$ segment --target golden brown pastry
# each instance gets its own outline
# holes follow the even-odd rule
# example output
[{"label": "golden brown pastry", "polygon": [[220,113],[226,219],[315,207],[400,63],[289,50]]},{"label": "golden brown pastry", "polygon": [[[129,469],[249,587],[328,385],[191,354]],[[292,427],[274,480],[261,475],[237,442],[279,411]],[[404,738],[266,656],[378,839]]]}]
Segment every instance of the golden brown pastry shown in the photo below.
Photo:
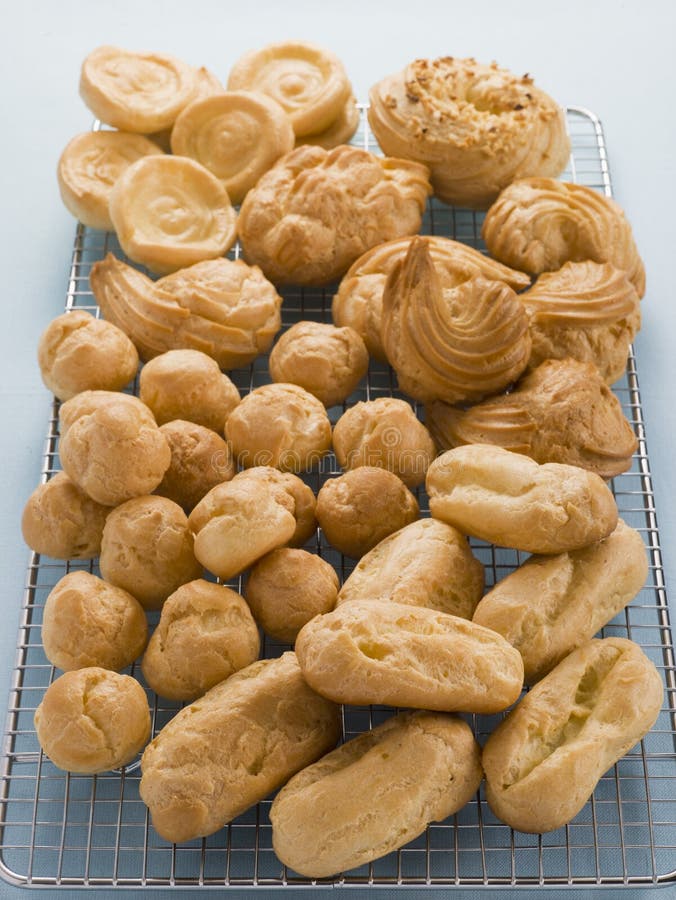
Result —
[{"label": "golden brown pastry", "polygon": [[408,525],[385,538],[361,558],[339,591],[337,604],[358,601],[378,600],[426,607],[470,620],[483,592],[484,582],[484,566],[473,556],[466,538],[451,526],[432,518],[423,518]]},{"label": "golden brown pastry", "polygon": [[535,833],[555,830],[570,821],[584,806],[602,775],[647,733],[657,719],[663,700],[662,680],[655,667],[637,644],[620,637],[589,641],[569,655],[527,694],[490,736],[483,751],[487,799],[495,815],[517,830]]},{"label": "golden brown pastry", "polygon": [[130,164],[145,156],[163,153],[160,146],[142,135],[128,132],[100,130],[76,135],[68,144],[62,153],[58,163],[57,176],[61,197],[68,210],[87,227],[113,232],[114,227],[109,214],[109,198],[113,185]]},{"label": "golden brown pastry", "polygon": [[[387,361],[381,338],[382,298],[386,280],[394,265],[405,257],[413,237],[403,237],[375,246],[356,260],[342,279],[332,304],[333,321],[336,325],[352,327],[361,335],[371,356],[383,362]],[[444,286],[450,288],[477,276],[494,281],[501,281],[518,291],[530,285],[530,277],[501,264],[468,245],[439,236],[428,236],[426,240],[431,257]]]},{"label": "golden brown pastry", "polygon": [[93,666],[119,671],[130,665],[145,649],[148,637],[146,616],[143,608],[130,593],[103,580],[84,570],[75,570],[62,577],[49,594],[44,606],[41,635],[45,655],[53,665],[65,671]]},{"label": "golden brown pastry", "polygon": [[350,327],[341,328],[328,324],[311,321],[302,321],[294,324],[280,336],[269,356],[269,372],[273,381],[297,384],[315,396],[327,407],[340,404],[351,395],[368,370],[368,353],[361,337]]},{"label": "golden brown pastry", "polygon": [[534,274],[561,269],[565,262],[590,260],[601,263],[608,262],[625,271],[641,298],[645,290],[645,270],[634,241],[631,227],[619,205],[611,199],[586,186],[559,181],[551,178],[524,178],[505,188],[487,213],[482,228],[482,235],[490,253],[504,263]]},{"label": "golden brown pastry", "polygon": [[345,555],[358,559],[389,535],[417,519],[419,512],[417,500],[400,479],[388,470],[370,466],[362,466],[325,481],[318,494],[316,511],[317,519],[329,543]]},{"label": "golden brown pastry", "polygon": [[134,396],[109,391],[85,391],[65,402],[59,411],[60,435],[59,453],[63,468],[79,488],[99,503],[108,506],[116,506],[129,499],[149,493],[158,486],[170,463],[171,454],[167,441],[160,431],[148,407]]},{"label": "golden brown pastry", "polygon": [[232,67],[228,80],[228,90],[260,91],[268,95],[284,109],[297,135],[315,134],[330,126],[341,112],[352,91],[343,65],[333,53],[314,44],[303,42],[281,42],[267,45],[261,49],[248,51]]},{"label": "golden brown pastry", "polygon": [[400,477],[409,488],[414,488],[423,482],[429,465],[436,454],[434,443],[427,429],[417,417],[409,404],[405,401],[390,397],[381,397],[374,400],[357,403],[346,410],[333,428],[333,446],[337,461],[345,471],[364,465],[375,466],[387,469]]},{"label": "golden brown pastry", "polygon": [[341,276],[358,257],[373,245],[419,231],[429,189],[426,167],[398,159],[377,157],[362,149],[342,145],[330,151],[316,146],[299,147],[280,159],[247,195],[241,208],[238,229],[246,260],[258,265],[275,284],[294,283],[307,285],[324,284]]},{"label": "golden brown pastry", "polygon": [[189,529],[187,517],[181,508],[171,500],[158,496],[143,496],[134,498],[120,505],[108,515],[103,533],[100,558],[100,571],[105,580],[128,591],[147,609],[160,609],[167,597],[181,585],[202,575],[202,568],[193,551],[193,537]]},{"label": "golden brown pastry", "polygon": [[336,118],[325,128],[321,131],[296,137],[295,146],[306,144],[319,146],[329,150],[342,144],[347,144],[356,132],[360,118],[360,113],[354,96],[350,95]]},{"label": "golden brown pastry", "polygon": [[277,102],[261,92],[244,90],[218,93],[190,103],[178,116],[171,134],[171,147],[174,154],[190,157],[205,167],[221,181],[233,204],[240,204],[247,192],[276,161],[294,147],[294,133],[289,117]]},{"label": "golden brown pastry", "polygon": [[291,511],[296,521],[295,531],[286,544],[292,547],[302,547],[315,532],[317,527],[316,513],[316,499],[311,487],[302,481],[300,477],[288,472],[283,472],[270,466],[258,466],[241,471],[235,476],[238,484],[243,485],[254,483],[264,488],[273,495],[278,495],[281,490],[286,496],[278,496],[278,502]]},{"label": "golden brown pastry", "polygon": [[569,158],[570,146],[563,109],[527,75],[520,77],[494,63],[484,65],[471,58],[456,58],[448,56],[430,60],[417,58],[401,72],[383,79],[371,89],[368,120],[384,153],[416,160],[430,166],[435,195],[446,203],[485,209],[504,187],[516,179],[534,175],[557,176],[562,172]]},{"label": "golden brown pastry", "polygon": [[640,300],[626,273],[608,263],[601,264],[590,261],[565,263],[558,272],[542,273],[532,287],[520,296],[529,317],[532,345],[528,368],[534,368],[547,359],[571,357],[580,361],[594,363],[608,384],[612,384],[625,373],[630,345],[641,325]]},{"label": "golden brown pastry", "polygon": [[426,409],[426,420],[438,446],[443,450],[464,444],[489,443],[529,456],[539,463],[555,462],[578,466],[594,472],[607,480],[630,468],[638,444],[633,428],[624,415],[620,402],[607,385],[595,365],[568,359],[552,360],[542,363],[529,374],[523,377],[511,393],[491,398],[465,410],[442,403],[432,403]]},{"label": "golden brown pastry", "polygon": [[249,266],[241,260],[218,259],[201,262],[155,281],[108,253],[104,260],[94,263],[90,275],[91,289],[107,320],[113,322],[131,338],[143,359],[148,360],[168,350],[186,348],[200,350],[215,359],[221,368],[226,370],[247,365],[268,349],[281,325],[281,297],[258,268]]},{"label": "golden brown pastry", "polygon": [[112,323],[96,318],[84,310],[73,310],[59,316],[52,321],[41,335],[38,346],[38,361],[43,381],[59,400],[66,401],[83,390],[101,390],[120,391],[136,376],[139,361],[137,352],[131,340]]},{"label": "golden brown pastry", "polygon": [[291,472],[307,471],[316,466],[329,450],[331,439],[331,425],[323,405],[318,399],[297,384],[273,383],[255,389],[245,396],[226,421],[225,435],[240,466],[247,468],[258,466],[270,466]]},{"label": "golden brown pastry", "polygon": [[627,525],[620,519],[616,528],[607,538],[584,549],[551,556],[531,556],[524,564],[497,583],[480,602],[472,620],[501,634],[523,655],[526,683],[531,684],[543,677],[570,652],[590,639],[634,598],[644,585],[648,572],[646,549],[640,533]]},{"label": "golden brown pastry", "polygon": [[504,389],[525,370],[530,355],[531,343],[527,318],[523,305],[512,289],[506,284],[477,277],[462,281],[453,287],[446,287],[431,257],[427,238],[413,238],[404,260],[395,263],[387,278],[383,294],[381,337],[386,356],[396,373],[401,390],[418,400],[429,401],[436,399],[451,403],[478,399]]},{"label": "golden brown pastry", "polygon": [[612,492],[598,475],[575,466],[553,463],[541,465],[525,456],[489,444],[471,444],[450,450],[437,457],[428,470],[426,485],[432,515],[468,534],[504,546],[533,553],[550,554],[580,549],[608,536],[617,526],[618,512]]},{"label": "golden brown pastry", "polygon": [[480,760],[480,749],[468,725],[457,717],[425,712],[404,712],[349,741],[293,777],[274,799],[270,811],[273,847],[278,858],[291,869],[313,878],[328,876],[360,866],[399,848],[421,834],[431,821],[442,821],[462,808],[477,791],[483,775]]},{"label": "golden brown pastry", "polygon": [[180,842],[211,834],[284,783],[296,772],[313,762],[336,744],[340,733],[339,709],[313,692],[302,678],[295,654],[289,652],[276,659],[256,662],[217,685],[204,696],[178,712],[147,747],[143,755],[140,796],[149,808],[154,829],[167,841]]},{"label": "golden brown pastry", "polygon": [[91,52],[82,63],[80,82],[80,95],[91,111],[102,121],[124,131],[148,133],[171,127],[181,109],[196,96],[198,89],[198,77],[195,69],[173,56],[147,52],[134,52],[111,46],[100,46]]},{"label": "golden brown pastry", "polygon": [[145,692],[135,678],[97,667],[88,667],[64,673],[50,685],[35,713],[35,731],[42,750],[57,767],[64,770],[89,775],[120,767],[130,763],[148,741],[151,726],[150,713]]},{"label": "golden brown pastry", "polygon": [[[209,70],[205,66],[194,69],[197,87],[196,92],[189,103],[192,103],[215,94],[223,93],[225,89],[217,77]],[[167,153],[171,153],[171,135],[173,128],[173,124],[172,126],[153,133],[147,136],[155,142]]]},{"label": "golden brown pastry", "polygon": [[245,588],[245,597],[258,624],[270,636],[282,642],[293,643],[300,629],[315,616],[328,612],[335,607],[339,584],[338,576],[332,566],[318,555],[299,549],[285,547],[274,550],[258,561],[250,571]]},{"label": "golden brown pastry", "polygon": [[24,541],[36,553],[58,559],[88,559],[99,555],[104,524],[110,509],[92,499],[63,472],[57,472],[50,480],[39,485],[32,493],[27,501],[22,514],[21,527]]},{"label": "golden brown pastry", "polygon": [[161,155],[144,157],[127,168],[115,183],[110,194],[109,211],[120,246],[129,258],[158,274],[166,274],[201,261],[223,256],[236,240],[236,213],[223,185],[209,170],[187,157]]},{"label": "golden brown pastry", "polygon": [[184,584],[168,597],[162,608],[159,624],[153,633],[142,661],[142,672],[147,683],[158,695],[174,700],[191,701],[201,696],[214,686],[252,663],[258,658],[260,646],[258,630],[246,602],[238,593],[222,585],[199,579]]},{"label": "golden brown pastry", "polygon": [[497,633],[461,618],[427,608],[384,601],[369,600],[346,603],[329,613],[314,618],[300,631],[294,648],[305,680],[318,693],[337,702],[356,705],[383,704],[398,707],[489,713],[504,709],[517,699],[523,686],[523,664],[519,653]]},{"label": "golden brown pastry", "polygon": [[173,420],[159,427],[168,442],[171,453],[170,464],[155,492],[172,500],[188,512],[216,485],[231,479],[235,473],[235,468],[230,447],[220,435],[209,429],[191,422],[182,420]]},{"label": "golden brown pastry", "polygon": [[159,426],[176,419],[188,420],[217,432],[222,432],[228,416],[240,401],[239,391],[227,375],[222,373],[216,361],[200,351],[189,349],[170,350],[153,358],[142,368],[139,381],[139,397],[151,410]]}]

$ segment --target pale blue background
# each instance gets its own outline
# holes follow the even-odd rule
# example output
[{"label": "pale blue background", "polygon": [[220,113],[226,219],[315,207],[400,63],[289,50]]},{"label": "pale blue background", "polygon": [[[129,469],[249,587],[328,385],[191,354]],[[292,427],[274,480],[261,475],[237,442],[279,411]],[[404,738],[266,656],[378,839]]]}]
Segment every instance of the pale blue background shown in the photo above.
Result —
[{"label": "pale blue background", "polygon": [[[648,289],[643,308],[643,329],[637,341],[638,364],[668,585],[676,585],[675,475],[673,466],[676,321],[675,257],[676,153],[676,3],[669,0],[552,0],[465,0],[418,0],[302,2],[186,0],[150,3],[145,0],[0,0],[0,176],[4,226],[0,248],[1,268],[0,385],[2,408],[0,492],[4,505],[0,535],[0,705],[4,708],[14,650],[28,552],[21,540],[18,521],[26,498],[38,480],[50,399],[39,378],[34,352],[38,334],[63,307],[74,226],[58,195],[54,170],[60,151],[71,136],[90,127],[91,116],[77,95],[79,65],[89,50],[102,43],[174,53],[192,64],[205,64],[224,80],[230,65],[243,50],[288,37],[312,40],[331,48],[343,59],[359,99],[366,101],[369,85],[417,56],[470,55],[534,75],[537,81],[563,104],[583,105],[597,112],[605,128],[615,195],[629,216],[648,271]],[[413,892],[416,897],[467,897],[486,892],[438,890]],[[52,892],[22,892],[0,883],[0,898],[50,896]],[[623,897],[644,897],[656,893],[630,890]],[[676,896],[676,889],[660,889],[660,897]],[[553,898],[571,891],[547,891]],[[382,899],[389,892],[369,892]],[[619,892],[603,890],[605,898]]]}]

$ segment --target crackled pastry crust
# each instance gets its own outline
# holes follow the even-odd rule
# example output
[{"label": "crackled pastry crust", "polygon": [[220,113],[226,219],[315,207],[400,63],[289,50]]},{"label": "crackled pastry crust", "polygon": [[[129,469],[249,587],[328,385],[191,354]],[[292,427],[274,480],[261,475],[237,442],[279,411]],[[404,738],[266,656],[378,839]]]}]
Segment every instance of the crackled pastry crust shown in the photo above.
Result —
[{"label": "crackled pastry crust", "polygon": [[228,90],[254,90],[266,93],[282,107],[290,120],[296,135],[315,134],[331,126],[342,110],[346,100],[351,95],[351,88],[343,65],[333,53],[313,44],[301,42],[285,42],[268,45],[259,50],[252,50],[242,56],[233,66],[228,79]]},{"label": "crackled pastry crust", "polygon": [[226,370],[247,365],[268,349],[281,325],[281,297],[259,269],[240,260],[235,261],[222,258],[201,262],[154,281],[109,253],[104,260],[94,263],[90,275],[90,284],[96,300],[107,320],[115,324],[131,338],[143,360],[148,360],[170,349],[190,348],[204,352]]},{"label": "crackled pastry crust", "polygon": [[139,134],[117,131],[92,131],[75,136],[67,145],[60,157],[57,170],[57,176],[61,197],[68,210],[87,227],[113,232],[114,227],[109,214],[109,200],[112,187],[127,167],[144,156],[162,154],[162,149],[154,142]]},{"label": "crackled pastry crust", "polygon": [[216,485],[231,479],[235,473],[235,468],[230,447],[220,435],[209,429],[190,421],[177,419],[160,426],[160,430],[166,439],[171,450],[171,462],[155,492],[172,500],[188,512]]},{"label": "crackled pastry crust", "polygon": [[[341,281],[332,303],[332,316],[335,324],[354,328],[363,338],[371,356],[383,362],[387,362],[381,339],[382,299],[386,280],[393,267],[405,257],[413,238],[405,237],[383,243],[370,249],[355,261]],[[531,285],[529,276],[503,265],[465,244],[439,236],[426,237],[430,254],[445,287],[453,287],[473,277],[480,276],[489,280],[505,282],[517,292]]]},{"label": "crackled pastry crust", "polygon": [[236,238],[236,214],[226,191],[220,181],[199,163],[185,157],[161,155],[144,157],[127,168],[114,185],[110,195],[109,211],[121,247],[129,258],[158,274],[165,274],[201,261],[222,256],[229,250]]},{"label": "crackled pastry crust", "polygon": [[228,91],[192,102],[182,111],[175,122],[171,136],[171,147],[174,154],[192,158],[212,172],[223,184],[232,202],[239,205],[248,191],[275,162],[294,147],[294,133],[289,118],[279,104],[261,92],[245,91]]},{"label": "crackled pastry crust", "polygon": [[524,371],[530,354],[530,338],[525,310],[512,289],[504,283],[488,281],[481,277],[471,278],[452,288],[445,287],[430,254],[427,241],[418,237],[413,239],[403,261],[395,263],[386,280],[384,292],[381,336],[386,355],[396,373],[401,390],[418,400],[427,401],[438,399],[451,403],[477,399],[504,389]]},{"label": "crackled pastry crust", "polygon": [[624,415],[620,402],[607,385],[594,365],[570,359],[546,361],[522,379],[511,393],[489,399],[465,410],[442,403],[431,403],[426,410],[426,421],[440,449],[444,450],[464,444],[495,444],[509,450],[529,456],[539,463],[555,462],[579,466],[608,479],[628,470],[637,447],[636,436],[631,425]]},{"label": "crackled pastry crust", "polygon": [[241,208],[238,227],[246,258],[257,265],[276,283],[323,284],[342,275],[359,256],[372,246],[419,230],[430,187],[425,166],[403,160],[378,157],[362,149],[343,145],[329,151],[314,146],[302,146],[283,157],[248,194]]},{"label": "crackled pastry crust", "polygon": [[159,131],[172,125],[181,109],[193,99],[198,89],[198,78],[194,69],[175,57],[149,52],[135,52],[105,45],[95,49],[85,59],[82,65],[80,81],[80,94],[85,103],[100,120],[121,130],[142,133]]},{"label": "crackled pastry crust", "polygon": [[306,144],[319,146],[329,150],[342,144],[347,144],[355,133],[359,124],[360,116],[359,109],[356,104],[356,98],[351,94],[339,115],[324,129],[316,133],[295,137],[295,147]]},{"label": "crackled pastry crust", "polygon": [[560,269],[565,262],[590,260],[601,263],[608,262],[625,271],[640,297],[645,293],[645,270],[634,240],[631,227],[623,211],[615,201],[586,186],[545,178],[525,178],[505,188],[487,213],[482,228],[482,235],[491,254],[504,263],[534,274]]},{"label": "crackled pastry crust", "polygon": [[515,179],[533,175],[557,176],[565,167],[570,151],[563,110],[526,75],[521,78],[495,64],[484,65],[471,58],[442,57],[434,60],[417,59],[398,74],[386,77],[371,89],[368,116],[371,127],[385,153],[429,164],[435,194],[446,203],[477,208],[486,208],[504,187]]},{"label": "crackled pastry crust", "polygon": [[641,325],[640,300],[626,273],[610,263],[566,262],[558,272],[542,273],[532,287],[520,296],[529,316],[532,344],[529,369],[535,368],[546,359],[571,357],[580,361],[594,363],[608,384],[612,384],[625,373],[630,345]]},{"label": "crackled pastry crust", "polygon": [[[266,489],[268,493],[278,497],[278,502],[290,510],[296,521],[295,530],[286,544],[291,547],[302,547],[315,532],[317,527],[316,513],[316,499],[312,489],[299,477],[289,472],[284,472],[270,466],[257,466],[239,472],[235,477],[238,484],[254,483]],[[278,496],[281,490],[287,496]]]}]

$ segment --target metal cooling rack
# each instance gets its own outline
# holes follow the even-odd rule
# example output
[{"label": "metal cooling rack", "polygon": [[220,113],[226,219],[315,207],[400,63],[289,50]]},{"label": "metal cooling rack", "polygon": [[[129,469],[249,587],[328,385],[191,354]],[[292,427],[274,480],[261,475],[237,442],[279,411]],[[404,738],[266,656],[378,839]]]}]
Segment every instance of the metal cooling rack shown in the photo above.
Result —
[{"label": "metal cooling rack", "polygon": [[[56,769],[41,752],[33,729],[33,714],[48,685],[58,674],[45,658],[40,641],[43,608],[48,592],[65,573],[80,568],[96,571],[92,564],[57,561],[34,554],[30,557],[5,736],[0,791],[0,875],[13,884],[34,887],[226,887],[435,886],[652,885],[676,881],[676,669],[636,366],[632,353],[625,378],[615,388],[640,444],[630,471],[614,479],[614,491],[622,517],[642,533],[651,562],[648,583],[628,608],[603,629],[603,633],[637,640],[664,678],[666,703],[652,732],[604,776],[583,811],[566,827],[541,836],[515,832],[492,816],[482,790],[465,808],[445,822],[431,825],[421,837],[387,857],[332,879],[312,882],[281,866],[272,849],[268,798],[209,838],[173,847],[155,834],[138,793],[139,764],[93,777],[68,774]],[[574,151],[565,177],[612,195],[602,125],[586,110],[570,108],[567,116]],[[115,237],[77,226],[65,308],[95,309],[87,281],[91,265],[109,250],[120,253]],[[425,217],[423,232],[444,235],[484,249],[480,239],[481,213],[451,208],[432,200]],[[305,317],[330,321],[331,290],[284,290],[284,326]],[[473,552],[485,565],[487,586],[497,582],[523,560],[519,553],[472,541]],[[372,362],[366,382],[350,402],[397,393],[390,369]],[[344,735],[346,739],[392,715],[391,708],[345,708]],[[48,480],[58,468],[58,405],[53,404],[43,462],[42,480]],[[231,375],[243,393],[268,380],[265,359]],[[148,692],[155,733],[179,708]],[[344,580],[351,566],[317,534],[313,549],[332,562]],[[467,717],[482,743],[498,717]],[[339,472],[332,456],[320,471],[307,476],[316,491],[327,475]],[[362,123],[353,143],[377,150],[362,114]],[[286,648],[266,640],[263,653],[273,657]],[[340,408],[330,411],[334,422],[342,412]],[[426,497],[420,495],[421,509],[426,515]],[[139,669],[128,670],[141,679]]]}]

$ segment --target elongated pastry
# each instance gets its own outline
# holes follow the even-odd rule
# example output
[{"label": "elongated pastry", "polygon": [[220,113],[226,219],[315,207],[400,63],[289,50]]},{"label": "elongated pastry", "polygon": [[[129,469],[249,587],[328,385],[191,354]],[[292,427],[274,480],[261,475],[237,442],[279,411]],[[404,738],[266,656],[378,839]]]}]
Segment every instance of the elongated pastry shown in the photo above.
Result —
[{"label": "elongated pastry", "polygon": [[520,381],[511,393],[488,399],[468,409],[462,409],[438,402],[430,404],[426,411],[426,420],[438,446],[444,450],[464,444],[493,444],[531,457],[539,463],[564,463],[584,468],[610,479],[628,469],[637,446],[637,438],[631,425],[624,415],[620,402],[607,385],[595,365],[568,359],[545,361]]},{"label": "elongated pastry", "polygon": [[[387,361],[381,338],[382,300],[386,280],[393,267],[405,257],[413,237],[404,237],[380,244],[367,251],[355,261],[341,281],[332,303],[332,315],[335,324],[351,326],[362,336],[372,357],[381,361]],[[489,280],[505,282],[517,292],[530,285],[529,276],[501,264],[466,244],[438,236],[428,236],[428,248],[436,269],[445,287],[452,287],[475,276],[480,276]]]},{"label": "elongated pastry", "polygon": [[570,652],[591,638],[632,600],[644,585],[648,572],[646,549],[641,534],[620,520],[616,528],[607,538],[580,550],[549,556],[533,555],[521,566],[497,583],[480,602],[475,611],[472,620],[503,635],[523,655],[526,683],[531,684],[543,677]]},{"label": "elongated pastry", "polygon": [[386,355],[396,373],[401,390],[418,400],[429,401],[436,399],[452,403],[480,398],[505,388],[521,374],[527,365],[531,344],[526,314],[522,304],[508,285],[475,277],[449,289],[445,287],[430,254],[427,240],[420,237],[413,239],[403,261],[395,263],[387,278],[384,291],[381,336]]},{"label": "elongated pastry", "polygon": [[517,830],[536,833],[555,830],[573,819],[588,800],[601,776],[648,732],[658,717],[663,699],[662,680],[654,665],[636,643],[620,638],[588,641],[568,656],[527,694],[490,736],[484,748],[482,759],[486,777],[487,799],[495,815]]},{"label": "elongated pastry", "polygon": [[487,212],[482,228],[482,235],[491,254],[505,264],[535,274],[560,269],[565,262],[590,260],[601,263],[608,262],[625,271],[640,297],[645,293],[645,270],[634,240],[631,227],[623,211],[615,201],[586,186],[541,177],[521,179],[506,187]]},{"label": "elongated pastry", "polygon": [[456,58],[448,56],[432,60],[416,59],[401,72],[383,79],[371,89],[368,116],[371,127],[385,153],[422,162],[430,166],[435,194],[446,203],[477,208],[486,208],[504,187],[515,179],[534,175],[557,176],[565,167],[570,151],[563,110],[526,75],[519,77],[495,63],[484,65],[471,58]]},{"label": "elongated pastry", "polygon": [[201,262],[154,281],[109,253],[104,260],[94,263],[90,273],[91,290],[106,319],[116,325],[132,339],[142,359],[147,360],[172,349],[188,348],[202,351],[214,359],[223,370],[247,365],[268,349],[281,325],[281,297],[259,269],[248,265],[241,260],[217,259]]}]

